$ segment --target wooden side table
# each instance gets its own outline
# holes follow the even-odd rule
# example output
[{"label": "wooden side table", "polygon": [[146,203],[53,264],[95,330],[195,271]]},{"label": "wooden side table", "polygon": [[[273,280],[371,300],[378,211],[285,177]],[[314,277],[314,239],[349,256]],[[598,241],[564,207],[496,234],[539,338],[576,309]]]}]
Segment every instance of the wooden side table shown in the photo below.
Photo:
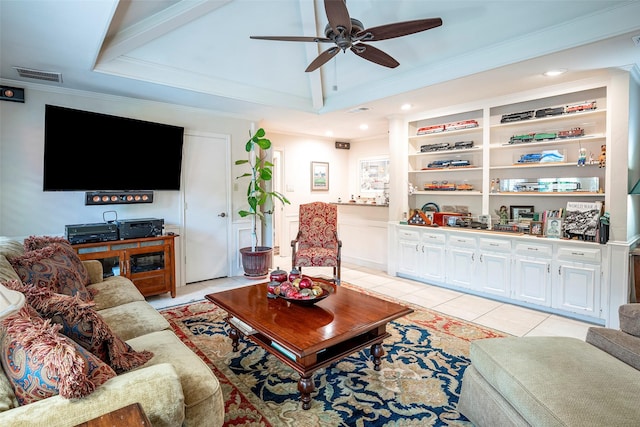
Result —
[{"label": "wooden side table", "polygon": [[78,425],[75,427],[111,427],[115,426],[122,427],[126,427],[141,426],[152,427],[150,422],[139,403],[135,403],[116,410]]}]

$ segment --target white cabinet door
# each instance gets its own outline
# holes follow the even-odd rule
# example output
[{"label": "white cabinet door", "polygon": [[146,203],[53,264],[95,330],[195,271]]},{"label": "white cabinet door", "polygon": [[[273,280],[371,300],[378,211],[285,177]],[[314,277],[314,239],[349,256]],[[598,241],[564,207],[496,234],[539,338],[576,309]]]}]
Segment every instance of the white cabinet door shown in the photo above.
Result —
[{"label": "white cabinet door", "polygon": [[599,317],[600,311],[601,253],[600,248],[561,247],[558,250],[558,259],[554,262],[552,270],[554,274],[552,307],[570,312]]},{"label": "white cabinet door", "polygon": [[523,301],[548,307],[551,305],[551,290],[550,259],[517,257],[516,261],[514,279],[514,298]]},{"label": "white cabinet door", "polygon": [[489,293],[506,297],[510,297],[511,285],[511,258],[510,254],[495,252],[484,252],[480,254],[479,263],[478,274],[480,282],[480,290]]},{"label": "white cabinet door", "polygon": [[594,316],[599,314],[600,266],[560,261],[554,265],[554,270],[557,271],[556,281],[554,281],[554,294],[552,307],[566,311]]},{"label": "white cabinet door", "polygon": [[476,288],[477,281],[475,277],[477,241],[475,237],[458,235],[450,235],[448,242],[447,267],[446,281],[449,284],[466,288]]},{"label": "white cabinet door", "polygon": [[479,290],[485,292],[509,298],[511,295],[511,240],[506,239],[480,238],[478,246],[479,257],[478,270]]},{"label": "white cabinet door", "polygon": [[402,228],[398,228],[398,273],[406,274],[406,275],[417,278],[419,277],[420,255],[420,232],[417,230],[410,230]]},{"label": "white cabinet door", "polygon": [[553,254],[553,246],[550,244],[522,242],[515,245],[515,266],[512,297],[518,300],[549,307],[551,306],[551,261]]},{"label": "white cabinet door", "polygon": [[419,266],[419,259],[421,254],[420,249],[420,242],[417,240],[414,241],[410,240],[400,240],[398,244],[399,248],[398,253],[398,273],[406,274],[407,275],[418,278],[419,274],[418,270]]},{"label": "white cabinet door", "polygon": [[446,275],[446,248],[445,243],[446,239],[444,234],[440,233],[424,232],[422,238],[422,245],[421,249],[422,253],[421,264],[421,277],[429,282],[436,283],[444,283]]}]

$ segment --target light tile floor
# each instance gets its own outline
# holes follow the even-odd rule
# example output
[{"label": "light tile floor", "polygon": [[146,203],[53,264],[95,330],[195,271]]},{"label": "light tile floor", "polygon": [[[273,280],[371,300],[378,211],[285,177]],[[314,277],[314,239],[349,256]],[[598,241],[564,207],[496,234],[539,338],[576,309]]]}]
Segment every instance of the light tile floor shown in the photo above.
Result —
[{"label": "light tile floor", "polygon": [[[548,313],[467,294],[460,292],[389,275],[381,271],[350,264],[343,263],[341,278],[345,282],[424,307],[516,336],[569,336],[585,340],[587,330],[592,324]],[[225,290],[257,283],[257,281],[238,276],[218,279],[190,284],[178,288],[176,299],[166,294],[147,298],[151,305],[158,309],[179,305],[204,299],[204,295]],[[310,275],[330,275],[330,269],[315,269],[307,268],[304,272]],[[274,265],[290,266],[290,258],[275,256]]]}]

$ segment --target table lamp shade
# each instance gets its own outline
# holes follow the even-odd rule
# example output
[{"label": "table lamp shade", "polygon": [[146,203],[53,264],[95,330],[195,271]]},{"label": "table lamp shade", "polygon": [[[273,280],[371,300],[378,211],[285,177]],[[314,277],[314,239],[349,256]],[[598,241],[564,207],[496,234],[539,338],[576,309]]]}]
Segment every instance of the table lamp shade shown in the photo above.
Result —
[{"label": "table lamp shade", "polygon": [[0,284],[0,319],[4,318],[16,312],[24,305],[25,299],[24,295],[17,291],[11,290]]}]

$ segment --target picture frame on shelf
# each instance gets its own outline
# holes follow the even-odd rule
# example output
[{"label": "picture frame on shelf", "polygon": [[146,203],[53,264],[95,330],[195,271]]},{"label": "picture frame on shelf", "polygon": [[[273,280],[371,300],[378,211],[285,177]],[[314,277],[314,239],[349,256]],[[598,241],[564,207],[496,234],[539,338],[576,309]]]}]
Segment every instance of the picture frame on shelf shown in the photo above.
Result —
[{"label": "picture frame on shelf", "polygon": [[319,162],[311,161],[311,191],[329,191],[329,162]]},{"label": "picture frame on shelf", "polygon": [[510,208],[510,219],[513,221],[518,222],[520,219],[520,214],[523,213],[527,213],[534,212],[534,206],[524,205],[512,205],[508,208]]},{"label": "picture frame on shelf", "polygon": [[535,236],[542,236],[543,234],[543,222],[539,221],[532,221],[530,224],[529,230],[529,234]]},{"label": "picture frame on shelf", "polygon": [[562,238],[562,218],[557,218],[551,217],[553,218],[548,218],[545,224],[545,236],[548,238]]}]

